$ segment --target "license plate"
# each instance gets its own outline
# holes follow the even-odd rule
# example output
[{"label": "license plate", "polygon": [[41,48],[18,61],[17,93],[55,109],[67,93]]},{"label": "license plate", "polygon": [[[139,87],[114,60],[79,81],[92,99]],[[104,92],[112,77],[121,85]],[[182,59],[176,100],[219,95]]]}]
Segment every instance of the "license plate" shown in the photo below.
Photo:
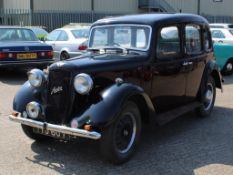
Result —
[{"label": "license plate", "polygon": [[47,131],[49,130],[44,131],[41,129],[37,128],[33,128],[33,132],[35,133],[44,135],[59,139],[68,140],[76,139],[77,137],[62,133],[54,131]]},{"label": "license plate", "polygon": [[17,54],[17,59],[36,59],[37,58],[37,54],[35,53],[27,53],[25,54]]}]

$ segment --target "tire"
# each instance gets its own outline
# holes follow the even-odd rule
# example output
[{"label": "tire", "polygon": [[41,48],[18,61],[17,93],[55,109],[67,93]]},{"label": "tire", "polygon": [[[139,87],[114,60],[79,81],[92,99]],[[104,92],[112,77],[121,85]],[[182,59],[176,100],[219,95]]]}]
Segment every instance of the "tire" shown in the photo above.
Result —
[{"label": "tire", "polygon": [[102,130],[102,137],[100,141],[100,146],[101,152],[105,159],[109,161],[114,164],[121,164],[129,160],[133,155],[136,149],[140,139],[141,131],[141,118],[140,113],[137,106],[134,102],[130,101],[124,105],[116,120],[110,125]]},{"label": "tire", "polygon": [[233,73],[233,61],[229,60],[225,65],[222,71],[222,74],[225,75],[232,75]]},{"label": "tire", "polygon": [[70,58],[70,56],[67,52],[63,51],[60,56],[60,60],[62,61]]},{"label": "tire", "polygon": [[32,127],[21,124],[22,129],[26,136],[33,140],[40,142],[49,140],[51,139],[50,137],[39,134],[37,134],[33,132],[33,128]]},{"label": "tire", "polygon": [[205,82],[201,87],[200,92],[202,92],[202,93],[200,98],[201,106],[196,109],[197,116],[202,117],[206,117],[210,115],[214,106],[216,95],[216,87],[214,78],[211,76],[209,76],[207,80]]}]

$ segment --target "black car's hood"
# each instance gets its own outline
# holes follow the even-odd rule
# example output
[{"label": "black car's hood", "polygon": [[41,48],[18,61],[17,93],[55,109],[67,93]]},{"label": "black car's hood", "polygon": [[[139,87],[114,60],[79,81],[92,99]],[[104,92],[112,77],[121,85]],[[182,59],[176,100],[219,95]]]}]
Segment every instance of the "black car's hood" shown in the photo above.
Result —
[{"label": "black car's hood", "polygon": [[50,70],[60,69],[65,70],[63,69],[68,70],[74,72],[95,73],[96,72],[117,71],[118,70],[127,69],[141,65],[146,62],[146,60],[148,57],[148,55],[144,53],[142,54],[95,54],[91,54],[84,56],[71,59],[65,61],[61,61],[53,64],[50,66]]}]

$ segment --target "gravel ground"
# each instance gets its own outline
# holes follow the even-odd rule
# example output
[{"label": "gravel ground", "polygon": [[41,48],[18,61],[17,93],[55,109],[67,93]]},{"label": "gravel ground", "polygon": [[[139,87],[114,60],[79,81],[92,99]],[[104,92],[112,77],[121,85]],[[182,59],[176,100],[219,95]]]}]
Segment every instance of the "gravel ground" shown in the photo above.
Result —
[{"label": "gravel ground", "polygon": [[93,174],[91,175],[100,174],[142,174],[165,175],[233,175],[233,84],[233,77],[225,77],[224,94],[218,90],[216,104],[211,117],[203,119],[197,118],[194,113],[189,113],[173,121],[166,125],[152,129],[144,128],[141,143],[137,153],[130,162],[120,166],[114,166],[101,159],[98,149],[98,143],[93,141],[85,140],[81,140],[69,142],[51,141],[41,144],[27,138],[22,132],[19,124],[13,123],[8,120],[7,115],[12,111],[12,100],[14,95],[21,85],[26,79],[26,73],[17,71],[1,71],[0,74],[0,166],[0,175],[16,174],[21,175],[34,174],[38,175],[53,174]]}]

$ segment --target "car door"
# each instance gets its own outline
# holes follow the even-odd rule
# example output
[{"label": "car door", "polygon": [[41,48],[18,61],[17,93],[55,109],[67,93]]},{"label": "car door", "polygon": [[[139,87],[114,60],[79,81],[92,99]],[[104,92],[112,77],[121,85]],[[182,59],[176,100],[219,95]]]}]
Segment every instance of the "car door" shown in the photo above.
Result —
[{"label": "car door", "polygon": [[190,102],[196,99],[196,96],[198,92],[200,85],[202,77],[208,57],[210,57],[212,53],[211,46],[211,36],[208,28],[205,28],[200,25],[196,24],[188,24],[184,26],[185,38],[185,55],[187,62],[187,67],[189,72],[187,76],[186,85],[186,96],[188,101]]},{"label": "car door", "polygon": [[175,108],[184,104],[185,102],[186,77],[187,75],[186,64],[185,66],[186,61],[183,58],[183,50],[181,36],[181,26],[175,25],[163,27],[159,30],[157,37],[156,46],[156,52],[154,62],[152,65],[153,78],[152,87],[152,91],[151,93],[153,102],[157,112],[161,112],[169,110]]}]

